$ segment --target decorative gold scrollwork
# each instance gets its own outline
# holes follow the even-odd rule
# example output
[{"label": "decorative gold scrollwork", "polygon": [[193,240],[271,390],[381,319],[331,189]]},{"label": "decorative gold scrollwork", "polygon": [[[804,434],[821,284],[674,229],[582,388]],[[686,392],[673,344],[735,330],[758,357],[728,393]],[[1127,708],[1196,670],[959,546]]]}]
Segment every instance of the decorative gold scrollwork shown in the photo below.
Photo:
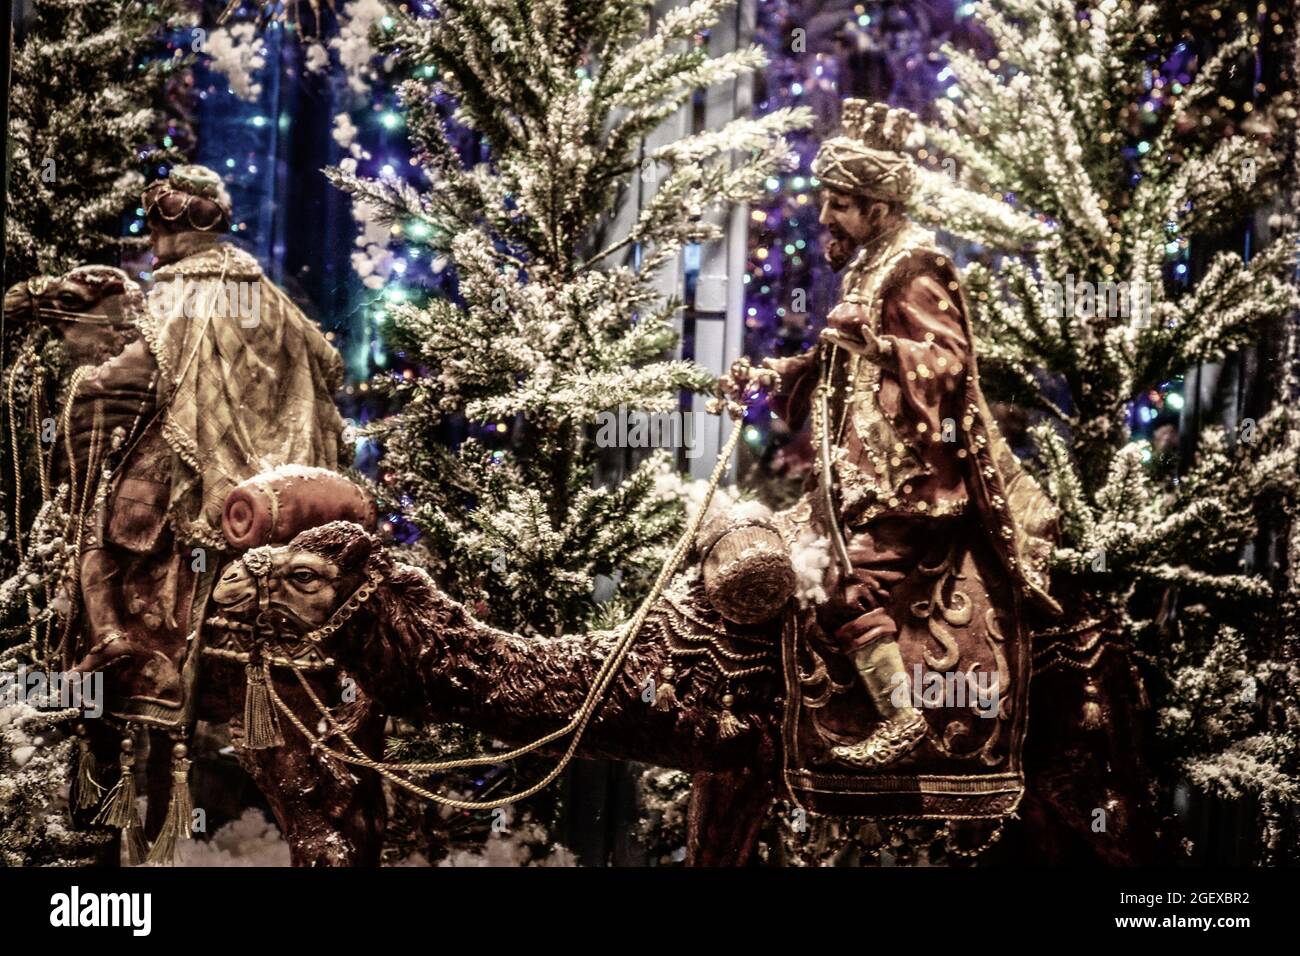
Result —
[{"label": "decorative gold scrollwork", "polygon": [[[967,595],[956,587],[956,582],[964,579],[956,570],[960,554],[958,547],[954,542],[943,561],[935,566],[921,566],[921,571],[925,576],[934,578],[929,599],[915,602],[911,606],[911,613],[916,618],[925,621],[930,634],[943,650],[942,656],[935,656],[928,647],[922,652],[927,666],[936,671],[950,671],[960,662],[960,649],[954,635],[938,621],[938,617],[955,627],[964,627],[970,624],[973,611],[972,603]],[[945,601],[944,594],[950,581],[953,582],[951,605]]]}]

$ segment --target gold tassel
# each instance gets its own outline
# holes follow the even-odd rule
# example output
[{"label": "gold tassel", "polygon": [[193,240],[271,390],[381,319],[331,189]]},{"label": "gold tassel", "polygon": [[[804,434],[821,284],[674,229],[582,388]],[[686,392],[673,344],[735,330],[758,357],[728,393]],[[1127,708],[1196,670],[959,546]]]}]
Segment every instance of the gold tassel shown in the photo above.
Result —
[{"label": "gold tassel", "polygon": [[1086,701],[1082,706],[1081,726],[1083,730],[1090,731],[1100,730],[1103,726],[1102,713],[1102,709],[1099,703],[1095,701]]},{"label": "gold tassel", "polygon": [[730,708],[733,701],[732,694],[726,694],[723,698],[724,710],[719,720],[719,732],[721,737],[725,739],[735,737],[748,727],[743,721],[736,717]]},{"label": "gold tassel", "polygon": [[141,866],[146,860],[148,850],[142,827],[137,825],[123,829],[122,835],[127,851],[128,866]]},{"label": "gold tassel", "polygon": [[128,862],[134,866],[143,862],[146,850],[144,836],[136,802],[136,790],[134,778],[134,740],[128,735],[122,741],[120,763],[121,772],[118,781],[108,793],[100,810],[94,820],[95,825],[120,828],[128,853]]},{"label": "gold tassel", "polygon": [[259,664],[249,663],[246,667],[246,693],[244,717],[245,748],[250,749],[267,749],[284,745],[284,741],[279,728],[266,683],[267,677],[264,667]]},{"label": "gold tassel", "polygon": [[674,667],[666,664],[660,671],[663,682],[659,684],[655,691],[654,708],[661,711],[668,711],[677,705],[675,690],[672,682],[676,675]]},{"label": "gold tassel", "polygon": [[1137,709],[1144,711],[1150,709],[1150,703],[1143,678],[1139,669],[1135,661],[1130,660],[1130,669],[1132,679],[1137,689],[1138,698],[1137,703]]},{"label": "gold tassel", "polygon": [[1098,690],[1095,684],[1090,679],[1084,686],[1085,699],[1082,706],[1080,725],[1085,731],[1093,731],[1100,730],[1103,725],[1103,718],[1101,702],[1096,697]]},{"label": "gold tassel", "polygon": [[188,775],[191,762],[187,757],[188,751],[186,745],[178,742],[173,746],[172,761],[172,786],[169,804],[163,825],[147,858],[150,864],[163,865],[174,863],[177,839],[191,839],[191,823],[193,812],[193,805],[189,787]]},{"label": "gold tassel", "polygon": [[76,809],[84,810],[97,806],[105,789],[97,783],[94,778],[98,771],[93,751],[88,740],[84,726],[78,726],[79,738],[78,742],[77,769],[74,775],[74,788],[72,802]]}]

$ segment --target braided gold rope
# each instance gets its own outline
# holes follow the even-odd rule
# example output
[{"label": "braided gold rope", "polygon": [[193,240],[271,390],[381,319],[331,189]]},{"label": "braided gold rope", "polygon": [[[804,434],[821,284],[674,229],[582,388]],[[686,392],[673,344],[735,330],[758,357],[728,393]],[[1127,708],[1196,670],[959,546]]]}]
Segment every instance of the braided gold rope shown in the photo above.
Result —
[{"label": "braided gold rope", "polygon": [[[23,543],[22,520],[22,472],[21,457],[14,403],[17,375],[27,362],[35,361],[36,352],[29,348],[18,356],[9,376],[6,396],[9,410],[10,444],[14,477],[14,522],[12,532],[19,561],[24,561],[26,556]],[[37,621],[38,614],[29,589],[25,595],[29,618],[32,622],[30,633],[32,653],[39,653],[40,642]],[[41,478],[44,486],[44,463],[40,455],[38,430],[37,453]],[[32,398],[34,407],[36,390],[34,385]]]},{"label": "braided gold rope", "polygon": [[[690,521],[651,589],[611,653],[598,671],[592,687],[575,716],[564,726],[528,744],[502,754],[486,754],[446,761],[418,763],[396,763],[376,761],[369,757],[336,722],[331,711],[320,699],[295,662],[291,666],[300,683],[335,736],[339,737],[353,756],[343,754],[326,745],[321,737],[309,730],[280,697],[268,675],[267,687],[272,701],[298,731],[318,750],[342,762],[374,770],[396,785],[433,802],[456,809],[472,810],[493,808],[532,796],[551,784],[563,771],[575,754],[588,724],[598,710],[606,691],[623,664],[648,615],[692,545],[712,498],[725,473],[742,431],[739,420],[719,455],[699,509]],[[571,733],[573,738],[555,767],[541,780],[525,790],[490,801],[468,801],[441,796],[396,775],[395,770],[406,772],[435,772],[507,762],[534,751]]]},{"label": "braided gold rope", "polygon": [[33,382],[31,415],[32,419],[32,426],[38,437],[35,447],[37,458],[42,502],[48,502],[51,497],[50,485],[54,460],[54,451],[53,446],[46,452],[42,447],[43,443],[38,439],[46,412],[45,397],[45,383],[43,375]]},{"label": "braided gold rope", "polygon": [[37,317],[51,317],[79,324],[114,326],[127,326],[131,324],[131,319],[111,316],[99,313],[60,309],[46,306],[37,306]]},{"label": "braided gold rope", "polygon": [[[75,526],[73,558],[66,583],[71,604],[75,607],[81,596],[80,579],[80,565],[83,552],[85,525],[93,488],[95,492],[94,498],[98,499],[102,479],[91,480],[102,466],[104,458],[103,413],[102,406],[98,401],[94,408],[87,460],[87,469],[84,485],[77,500],[74,514],[69,517]],[[64,620],[64,626],[57,652],[64,666],[71,666],[72,632],[75,615],[69,613]],[[65,407],[65,419],[70,421],[70,414],[76,386],[81,381],[77,379]],[[70,457],[70,435],[65,430],[65,440],[68,444]],[[83,365],[78,372],[91,368]],[[47,607],[50,602],[47,585]]]},{"label": "braided gold rope", "polygon": [[21,510],[22,492],[22,480],[21,459],[16,418],[14,413],[17,377],[27,361],[34,357],[34,353],[25,350],[16,360],[8,379],[6,395],[9,410],[10,450],[14,476],[14,521],[13,530],[16,549],[20,562],[25,556],[21,532],[22,524]]},{"label": "braided gold rope", "polygon": [[[91,366],[79,366],[73,373],[68,386],[66,398],[61,418],[64,434],[65,451],[68,456],[69,482],[69,508],[75,512],[78,499],[78,481],[74,446],[72,440],[72,416],[77,392],[82,381],[95,369]],[[87,456],[87,472],[90,468],[92,450]],[[94,432],[92,424],[92,440]]]}]

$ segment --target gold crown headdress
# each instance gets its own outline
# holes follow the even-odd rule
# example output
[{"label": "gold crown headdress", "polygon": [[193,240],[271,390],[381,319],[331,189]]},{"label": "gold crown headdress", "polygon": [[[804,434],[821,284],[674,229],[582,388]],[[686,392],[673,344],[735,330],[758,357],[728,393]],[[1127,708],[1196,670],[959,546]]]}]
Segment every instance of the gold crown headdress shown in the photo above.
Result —
[{"label": "gold crown headdress", "polygon": [[842,133],[823,144],[813,162],[812,171],[822,184],[845,193],[905,203],[915,187],[916,173],[912,160],[903,150],[916,124],[916,117],[908,110],[858,99],[845,99],[842,109]]},{"label": "gold crown headdress", "polygon": [[148,186],[142,196],[142,204],[148,217],[155,214],[166,223],[174,223],[183,216],[190,228],[199,231],[212,231],[223,228],[230,223],[232,208],[231,199],[220,176],[212,169],[202,165],[190,164],[173,167],[168,178],[158,180]]}]

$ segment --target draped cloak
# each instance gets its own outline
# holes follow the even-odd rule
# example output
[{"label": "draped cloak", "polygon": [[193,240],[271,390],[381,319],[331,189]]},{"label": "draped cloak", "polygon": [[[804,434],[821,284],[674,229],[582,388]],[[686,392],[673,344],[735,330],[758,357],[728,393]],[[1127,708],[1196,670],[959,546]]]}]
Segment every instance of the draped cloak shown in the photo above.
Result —
[{"label": "draped cloak", "polygon": [[[827,502],[817,462],[806,494],[777,520],[792,541],[809,525],[824,537],[832,532],[830,515],[847,537],[873,534],[874,521],[896,517],[953,519],[935,526],[933,553],[889,593],[908,687],[917,696],[946,680],[949,694],[932,697],[920,708],[931,728],[923,744],[895,764],[877,771],[846,768],[829,757],[830,747],[866,737],[881,718],[857,681],[852,662],[822,630],[810,610],[792,612],[782,641],[787,696],[784,723],[785,782],[794,801],[816,812],[886,818],[999,817],[1015,809],[1023,789],[1022,751],[1029,675],[1027,612],[1059,610],[1048,592],[1047,563],[1056,534],[1057,512],[1005,443],[980,391],[974,338],[956,267],[924,230],[906,224],[895,235],[859,253],[845,273],[842,290],[845,324],[859,323],[884,345],[878,361],[823,347],[774,363],[781,379],[773,408],[796,429],[813,411],[815,444],[824,430],[829,444],[831,496]],[[981,680],[996,693],[989,706],[950,693],[974,688]],[[818,387],[829,389],[823,416],[815,399]]]},{"label": "draped cloak", "polygon": [[201,611],[226,546],[219,527],[225,495],[240,481],[281,464],[337,468],[343,422],[332,398],[344,379],[341,358],[317,328],[263,273],[251,255],[219,242],[156,270],[140,339],[82,379],[68,410],[68,433],[74,461],[95,441],[118,441],[107,493],[88,525],[84,550],[99,548],[112,557],[103,576],[81,580],[82,604],[92,635],[117,624],[150,650],[153,659],[114,678],[124,697],[110,712],[167,726],[179,722],[193,675]]}]

